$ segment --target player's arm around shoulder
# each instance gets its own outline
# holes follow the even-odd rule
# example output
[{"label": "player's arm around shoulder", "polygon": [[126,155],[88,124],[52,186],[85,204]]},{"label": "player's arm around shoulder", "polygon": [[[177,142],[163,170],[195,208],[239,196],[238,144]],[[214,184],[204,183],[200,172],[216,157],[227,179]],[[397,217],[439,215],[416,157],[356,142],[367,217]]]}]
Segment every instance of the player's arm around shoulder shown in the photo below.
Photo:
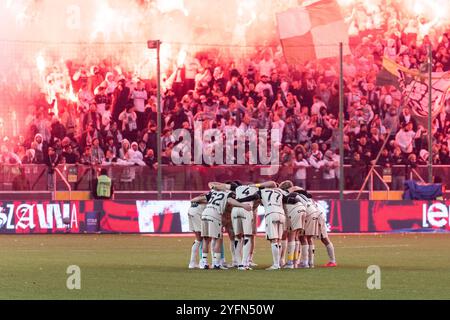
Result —
[{"label": "player's arm around shoulder", "polygon": [[257,201],[261,199],[261,191],[258,191],[257,193],[247,196],[248,197],[238,199],[237,201],[241,203],[249,202],[253,201]]},{"label": "player's arm around shoulder", "polygon": [[286,204],[295,204],[299,202],[300,202],[300,200],[297,193],[291,192],[287,194],[283,194],[283,203]]},{"label": "player's arm around shoulder", "polygon": [[237,200],[232,196],[235,193],[230,193],[232,194],[228,197],[227,202],[230,205],[234,207],[240,207],[248,211],[251,211],[252,209],[252,208],[251,204],[247,203],[241,203],[241,202]]},{"label": "player's arm around shoulder", "polygon": [[191,203],[207,203],[207,196],[205,195],[200,195],[196,197],[195,197],[190,200]]},{"label": "player's arm around shoulder", "polygon": [[276,182],[272,181],[267,181],[265,182],[252,184],[249,186],[255,187],[260,189],[269,188],[276,188],[278,186]]}]

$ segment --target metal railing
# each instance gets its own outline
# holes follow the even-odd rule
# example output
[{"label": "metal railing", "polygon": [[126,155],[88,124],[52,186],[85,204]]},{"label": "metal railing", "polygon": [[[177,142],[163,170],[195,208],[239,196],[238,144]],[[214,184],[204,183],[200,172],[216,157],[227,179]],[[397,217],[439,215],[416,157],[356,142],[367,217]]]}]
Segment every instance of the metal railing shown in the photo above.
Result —
[{"label": "metal railing", "polygon": [[[375,170],[371,170],[369,174],[370,178],[369,200],[370,199],[372,199],[372,195],[374,190],[374,176],[379,179],[386,189],[388,199],[389,197],[390,188],[388,184],[380,174]],[[364,185],[363,185],[359,192],[357,199],[359,199],[362,192],[364,188]]]},{"label": "metal railing", "polygon": [[[72,199],[71,195],[72,189],[70,184],[67,180],[66,178],[61,172],[58,168],[55,168],[55,172],[58,173],[59,176],[63,182],[64,182],[68,189],[69,193],[69,199],[67,200],[71,200]],[[54,187],[53,198],[55,197],[57,189],[56,188],[56,174],[54,177]]]},{"label": "metal railing", "polygon": [[[197,165],[187,166],[162,165],[162,191],[174,192],[179,191],[191,191],[206,190],[208,182],[215,181],[240,180],[244,182],[249,181],[258,181],[271,180],[280,181],[288,179],[296,182],[300,182],[295,179],[297,170],[291,166],[280,166],[276,173],[270,176],[262,175],[260,170],[263,166],[236,165],[224,166],[201,166]],[[157,191],[157,173],[153,168],[137,166],[106,166],[60,165],[57,172],[58,178],[54,184],[55,190],[84,191],[92,190],[93,183],[97,175],[97,169],[106,168],[115,185],[115,191]],[[399,181],[386,182],[380,166],[375,167],[370,185],[362,188],[366,175],[370,171],[370,167],[360,167],[356,168],[344,165],[344,186],[346,191],[397,190],[402,190],[401,178],[413,176],[421,181],[427,174],[427,166],[419,166],[413,169],[402,166],[392,166],[392,180]],[[29,182],[30,191],[54,191],[48,187],[48,170],[46,165],[22,165],[26,178]],[[303,182],[309,190],[339,190],[338,179],[324,179],[325,170],[308,167],[306,171],[306,178]],[[18,165],[0,165],[0,191],[14,191],[17,178],[20,174]],[[450,180],[450,166],[433,166],[434,176],[440,176],[444,182]]]}]

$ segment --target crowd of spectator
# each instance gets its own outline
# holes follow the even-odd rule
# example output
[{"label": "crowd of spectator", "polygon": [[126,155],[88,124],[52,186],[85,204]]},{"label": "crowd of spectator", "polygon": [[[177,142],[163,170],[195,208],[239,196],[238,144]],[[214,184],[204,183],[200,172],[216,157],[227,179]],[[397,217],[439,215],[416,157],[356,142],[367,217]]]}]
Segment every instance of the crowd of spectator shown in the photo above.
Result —
[{"label": "crowd of spectator", "polygon": [[[280,165],[295,167],[295,181],[302,186],[306,183],[306,168],[321,169],[326,190],[336,187],[339,170],[339,72],[336,59],[309,62],[302,65],[288,66],[271,48],[267,48],[239,68],[215,63],[217,57],[209,53],[189,57],[163,82],[162,105],[162,164],[172,165],[171,152],[177,143],[172,134],[174,130],[182,128],[193,131],[195,121],[202,121],[203,131],[210,128],[227,129],[279,129],[281,133]],[[157,114],[156,89],[154,83],[105,66],[86,67],[69,70],[72,86],[78,97],[74,101],[58,98],[51,103],[37,103],[31,107],[25,120],[28,130],[26,135],[4,139],[0,156],[0,163],[47,164],[51,166],[57,163],[96,165],[132,165],[156,167],[157,136],[156,132]],[[407,98],[393,86],[376,86],[376,76],[381,69],[382,57],[386,56],[408,68],[419,68],[426,62],[428,45],[432,44],[434,71],[450,71],[450,35],[443,29],[437,34],[420,36],[419,28],[426,22],[420,19],[413,23],[402,24],[402,17],[388,17],[372,33],[367,30],[358,36],[360,40],[352,49],[352,54],[344,58],[344,163],[365,171],[382,151],[378,164],[382,166],[427,164],[428,158],[427,128],[417,120],[405,104]],[[433,164],[450,164],[450,101],[446,101],[444,110],[433,122],[433,137],[432,154]]]}]

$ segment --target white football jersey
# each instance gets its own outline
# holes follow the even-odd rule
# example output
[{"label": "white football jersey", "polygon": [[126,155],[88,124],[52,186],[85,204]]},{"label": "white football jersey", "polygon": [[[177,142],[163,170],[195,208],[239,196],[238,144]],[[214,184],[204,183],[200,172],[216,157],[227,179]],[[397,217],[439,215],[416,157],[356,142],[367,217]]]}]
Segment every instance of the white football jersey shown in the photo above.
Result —
[{"label": "white football jersey", "polygon": [[[303,202],[299,201],[296,203],[285,203],[284,205],[284,209],[286,214],[289,215],[291,212],[300,210],[301,211],[306,211],[306,209]],[[287,193],[286,191],[285,193]],[[297,197],[296,199],[298,199]]]},{"label": "white football jersey", "polygon": [[261,197],[261,202],[264,207],[266,214],[270,212],[273,212],[284,213],[283,202],[283,190],[282,190],[278,188],[265,188],[260,191]]},{"label": "white football jersey", "polygon": [[210,193],[210,198],[206,206],[206,209],[214,209],[221,215],[225,212],[227,205],[227,203],[228,197],[234,192],[230,191],[220,191],[212,190]]},{"label": "white football jersey", "polygon": [[[244,185],[240,185],[242,186],[238,186],[235,191],[236,195],[236,199],[241,199],[245,198],[249,196],[252,196],[258,193],[259,189],[259,188],[252,186]],[[247,202],[253,205],[253,203],[254,201]]]},{"label": "white football jersey", "polygon": [[[289,214],[292,213],[290,212],[295,210],[296,211],[298,210],[305,211],[305,208],[302,202],[300,201],[296,202],[298,203],[294,203],[288,204],[290,203],[284,203],[283,206],[284,211],[287,216]],[[286,196],[288,196],[290,193],[288,191],[281,189],[282,194]]]},{"label": "white football jersey", "polygon": [[306,210],[306,214],[308,215],[312,214],[321,213],[320,207],[318,205],[313,199],[309,198],[302,194],[298,194],[297,197],[298,198],[299,198],[301,202],[304,206]]},{"label": "white football jersey", "polygon": [[196,204],[191,204],[191,206],[188,211],[188,215],[190,216],[201,215],[206,206],[206,204],[202,203],[194,203]]}]

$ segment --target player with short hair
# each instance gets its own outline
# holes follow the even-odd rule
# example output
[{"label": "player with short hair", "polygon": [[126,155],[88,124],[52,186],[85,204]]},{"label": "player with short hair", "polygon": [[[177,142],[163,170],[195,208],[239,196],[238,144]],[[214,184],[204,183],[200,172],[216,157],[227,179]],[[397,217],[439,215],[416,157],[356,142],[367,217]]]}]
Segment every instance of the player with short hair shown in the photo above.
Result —
[{"label": "player with short hair", "polygon": [[220,264],[221,254],[221,244],[220,240],[223,236],[222,229],[223,222],[222,217],[227,208],[228,205],[241,207],[247,210],[251,210],[251,205],[239,202],[234,199],[235,195],[234,191],[237,186],[233,185],[230,190],[219,191],[214,189],[214,186],[211,184],[212,189],[204,199],[207,200],[206,206],[202,213],[202,226],[201,235],[203,239],[203,243],[202,262],[204,266],[204,269],[209,269],[208,260],[208,256],[210,244],[213,239],[216,240],[213,249],[213,265],[214,269],[228,269]]},{"label": "player with short hair", "polygon": [[[247,202],[252,206],[252,211],[247,211],[242,208],[234,207],[232,210],[232,222],[235,233],[234,245],[236,250],[235,252],[239,270],[251,270],[250,257],[252,250],[252,240],[255,236],[255,224],[257,217],[257,213],[256,211],[260,201],[256,200]],[[248,185],[241,185],[236,188],[236,199],[238,200],[258,193],[259,189],[257,187]]]},{"label": "player with short hair", "polygon": [[280,269],[280,260],[281,246],[280,242],[283,234],[285,221],[286,220],[283,207],[284,196],[282,190],[278,188],[277,184],[272,181],[251,185],[260,189],[259,192],[253,195],[239,200],[241,202],[253,201],[259,198],[265,210],[265,217],[266,237],[271,243],[273,263],[274,264],[265,270],[276,270]]},{"label": "player with short hair", "polygon": [[[251,233],[246,236],[250,237],[250,241],[245,241],[244,236],[240,231],[236,236],[236,230],[242,231],[241,225],[236,225],[241,223],[240,218],[241,214],[236,214],[237,210],[240,212],[248,212],[240,208],[232,208],[232,210],[227,210],[224,215],[224,227],[229,235],[230,239],[230,247],[233,260],[232,266],[242,270],[249,270],[258,264],[253,263],[253,255],[256,232],[257,209],[260,203],[254,200],[254,204],[251,217],[246,218],[246,223],[245,227],[246,231],[251,231]],[[217,190],[229,190],[234,187],[236,188],[236,196],[244,197],[250,195],[254,191],[258,191],[257,187],[252,191],[250,185],[244,185],[238,180],[234,181],[228,181],[224,183],[214,182],[209,183],[209,186]],[[239,195],[242,190],[245,194],[243,195]],[[233,213],[238,215],[233,218]]]},{"label": "player with short hair", "polygon": [[[230,238],[232,245],[231,250],[233,258],[233,266],[237,267],[241,270],[250,270],[258,265],[253,262],[253,254],[255,246],[255,239],[257,232],[257,210],[260,203],[259,201],[250,201],[248,202],[253,205],[252,213],[241,208],[233,208],[231,212],[232,232],[229,232]],[[218,190],[230,190],[234,184],[236,188],[236,195],[238,199],[252,195],[259,191],[259,189],[248,184],[244,185],[238,180],[230,181],[224,183],[214,182],[209,183],[209,187]]]},{"label": "player with short hair", "polygon": [[[297,267],[296,262],[298,258],[298,253],[300,248],[298,239],[300,234],[304,231],[304,225],[306,210],[302,202],[298,199],[291,199],[289,202],[289,200],[284,204],[284,208],[286,216],[286,222],[288,235],[288,239],[287,250],[288,260],[284,268],[292,269]],[[280,188],[286,193],[287,197],[291,197],[296,198],[296,194],[292,192],[296,190],[291,180],[287,180],[280,183]]]},{"label": "player with short hair", "polygon": [[202,213],[206,206],[206,199],[205,195],[201,195],[191,199],[191,205],[188,211],[189,230],[195,234],[195,239],[191,249],[191,256],[189,265],[189,269],[194,269],[199,267],[197,259],[199,248],[202,242],[201,231],[202,222],[201,219]]},{"label": "player with short hair", "polygon": [[230,250],[232,258],[232,263],[227,265],[225,261],[224,248],[224,242],[223,238],[219,240],[217,240],[221,242],[221,248],[222,248],[221,252],[222,256],[221,261],[221,265],[223,265],[227,267],[238,267],[238,264],[236,256],[236,249],[234,244],[235,234],[232,223],[232,218],[231,216],[233,207],[231,206],[227,206],[225,211],[222,216],[222,222],[224,231],[227,233],[230,241]]},{"label": "player with short hair", "polygon": [[[225,263],[224,246],[223,238],[217,240],[220,242],[221,250],[221,257],[220,264],[224,266],[229,268],[234,267],[238,267],[238,264],[235,251],[236,251],[234,243],[235,237],[234,230],[233,230],[231,214],[232,208],[231,206],[227,206],[225,211],[222,216],[222,223],[224,231],[228,234],[230,241],[230,250],[232,258],[232,263],[228,265]],[[232,189],[235,190],[241,183],[238,181],[226,181],[225,183],[217,182],[212,182],[208,183],[209,188],[220,191],[228,191]],[[214,246],[216,240],[213,240],[212,245]]]},{"label": "player with short hair", "polygon": [[[313,238],[320,238],[322,243],[326,246],[329,262],[324,267],[337,267],[335,256],[334,246],[328,236],[326,224],[326,218],[325,214],[317,202],[312,199],[312,195],[305,190],[297,187],[298,188],[294,192],[298,193],[299,198],[305,207],[306,211],[304,231],[307,243],[304,247],[302,244],[302,255],[300,263],[300,268],[313,268],[314,264],[315,246],[314,248]],[[303,253],[303,248],[308,249],[308,255]]]},{"label": "player with short hair", "polygon": [[[306,217],[308,213],[305,206],[305,211],[303,215],[303,229],[298,232],[297,236],[296,245],[297,257],[296,261],[295,268],[309,268],[308,260],[309,252],[309,246],[307,237],[305,235],[305,227]],[[303,189],[295,186],[288,189],[289,192],[294,193],[300,193]],[[298,198],[299,202],[302,199]],[[304,207],[304,202],[303,205]]]},{"label": "player with short hair", "polygon": [[261,202],[264,207],[265,211],[266,238],[271,242],[273,261],[273,265],[266,270],[273,270],[280,269],[281,249],[281,241],[284,230],[284,225],[286,220],[283,207],[283,194],[280,189],[276,187],[265,187],[260,191],[261,197]]}]

